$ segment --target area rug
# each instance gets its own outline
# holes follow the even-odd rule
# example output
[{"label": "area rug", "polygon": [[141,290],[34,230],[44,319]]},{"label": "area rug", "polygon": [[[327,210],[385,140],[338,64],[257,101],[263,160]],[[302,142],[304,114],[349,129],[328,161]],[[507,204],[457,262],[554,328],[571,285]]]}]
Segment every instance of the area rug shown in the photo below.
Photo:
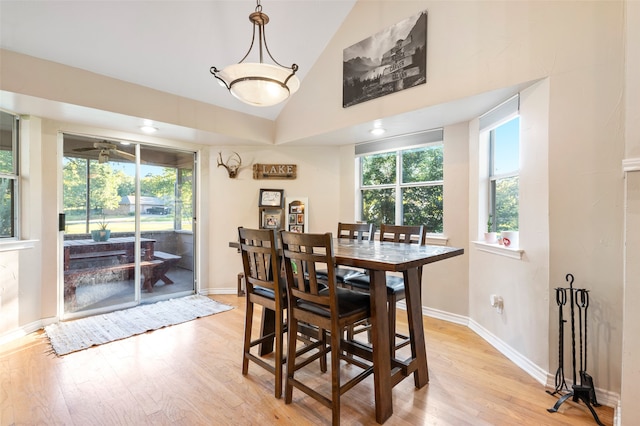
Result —
[{"label": "area rug", "polygon": [[128,309],[66,322],[61,322],[45,327],[45,332],[56,355],[63,355],[113,341],[122,339],[149,331],[189,321],[198,318],[211,315],[232,309],[232,307],[215,301],[204,296],[194,295],[135,307]]}]

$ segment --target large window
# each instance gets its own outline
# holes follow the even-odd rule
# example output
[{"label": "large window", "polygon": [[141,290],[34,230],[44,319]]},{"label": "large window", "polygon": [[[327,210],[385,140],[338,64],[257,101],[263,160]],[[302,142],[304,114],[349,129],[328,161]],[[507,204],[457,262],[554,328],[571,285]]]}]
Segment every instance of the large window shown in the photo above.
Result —
[{"label": "large window", "polygon": [[519,223],[518,211],[519,207],[519,117],[516,117],[490,131],[490,175],[489,214],[492,221],[492,231],[517,231]]},{"label": "large window", "polygon": [[14,239],[18,238],[18,187],[19,183],[18,174],[19,124],[19,117],[0,110],[0,239]]},{"label": "large window", "polygon": [[[408,142],[413,143],[413,147],[378,152],[358,157],[360,176],[359,190],[361,203],[360,220],[378,225],[383,223],[405,225],[425,225],[429,233],[443,233],[443,144],[441,140],[442,131],[438,130],[440,141],[415,146],[415,137]],[[394,141],[396,146],[401,145]]]},{"label": "large window", "polygon": [[516,95],[479,117],[479,124],[480,138],[479,142],[480,162],[479,176],[480,190],[481,195],[479,208],[480,236],[485,231],[490,232],[519,231],[519,160],[520,134],[519,95]]}]

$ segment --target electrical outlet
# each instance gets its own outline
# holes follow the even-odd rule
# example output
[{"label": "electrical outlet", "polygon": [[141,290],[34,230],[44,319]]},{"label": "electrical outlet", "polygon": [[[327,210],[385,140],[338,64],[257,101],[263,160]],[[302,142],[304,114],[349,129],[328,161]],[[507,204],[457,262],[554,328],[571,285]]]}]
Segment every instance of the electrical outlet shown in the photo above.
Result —
[{"label": "electrical outlet", "polygon": [[493,294],[490,297],[490,302],[491,306],[495,308],[500,314],[503,312],[503,298],[500,296]]}]

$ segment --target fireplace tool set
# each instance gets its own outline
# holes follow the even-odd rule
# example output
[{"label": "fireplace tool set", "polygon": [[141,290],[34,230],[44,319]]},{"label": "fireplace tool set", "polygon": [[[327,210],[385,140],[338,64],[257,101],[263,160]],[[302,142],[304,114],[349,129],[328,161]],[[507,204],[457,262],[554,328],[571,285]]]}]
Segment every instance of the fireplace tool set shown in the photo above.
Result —
[{"label": "fireplace tool set", "polygon": [[[571,397],[574,402],[583,401],[593,416],[597,424],[603,426],[592,406],[601,406],[597,401],[593,379],[587,372],[587,315],[589,304],[589,290],[573,288],[574,276],[568,273],[565,280],[570,283],[568,288],[556,288],[556,300],[559,312],[559,363],[555,378],[555,391],[546,391],[552,395],[564,393],[552,408],[548,409],[549,412],[557,412],[560,406]],[[568,321],[564,319],[563,310],[568,301],[569,302],[572,350],[573,383],[571,389],[566,384],[564,372],[564,325]],[[576,334],[578,338],[579,351],[577,354],[576,343]]]}]

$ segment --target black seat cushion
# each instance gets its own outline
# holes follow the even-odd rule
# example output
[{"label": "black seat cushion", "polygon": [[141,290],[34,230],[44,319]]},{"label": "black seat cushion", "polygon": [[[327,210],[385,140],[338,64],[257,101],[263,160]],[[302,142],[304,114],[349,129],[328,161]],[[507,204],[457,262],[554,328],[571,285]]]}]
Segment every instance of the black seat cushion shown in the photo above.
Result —
[{"label": "black seat cushion", "polygon": [[[275,295],[273,290],[271,289],[259,286],[255,286],[253,289],[253,293],[259,296],[260,296],[273,300],[275,300]],[[282,297],[282,301],[286,301],[287,297],[286,292],[283,292]]]},{"label": "black seat cushion", "polygon": [[[392,275],[386,275],[386,285],[388,294],[393,294],[397,295],[404,294],[405,290],[404,281],[403,277]],[[361,276],[354,276],[349,278],[345,280],[345,284],[352,286],[354,288],[369,291],[370,285],[370,277],[367,275],[363,275]]]},{"label": "black seat cushion", "polygon": [[[362,312],[369,316],[370,314],[370,299],[368,294],[363,293],[338,287],[336,289],[338,293],[338,308],[340,317],[358,312]],[[297,304],[299,308],[321,315],[328,318],[330,315],[329,308],[315,304],[310,302],[299,300]],[[327,288],[320,291],[320,295],[328,295],[329,289]]]},{"label": "black seat cushion", "polygon": [[[335,272],[336,280],[340,283],[344,283],[347,279],[365,274],[361,271],[355,269],[338,267]],[[318,277],[322,277],[326,279],[327,275],[327,270],[319,270],[315,272]]]}]

